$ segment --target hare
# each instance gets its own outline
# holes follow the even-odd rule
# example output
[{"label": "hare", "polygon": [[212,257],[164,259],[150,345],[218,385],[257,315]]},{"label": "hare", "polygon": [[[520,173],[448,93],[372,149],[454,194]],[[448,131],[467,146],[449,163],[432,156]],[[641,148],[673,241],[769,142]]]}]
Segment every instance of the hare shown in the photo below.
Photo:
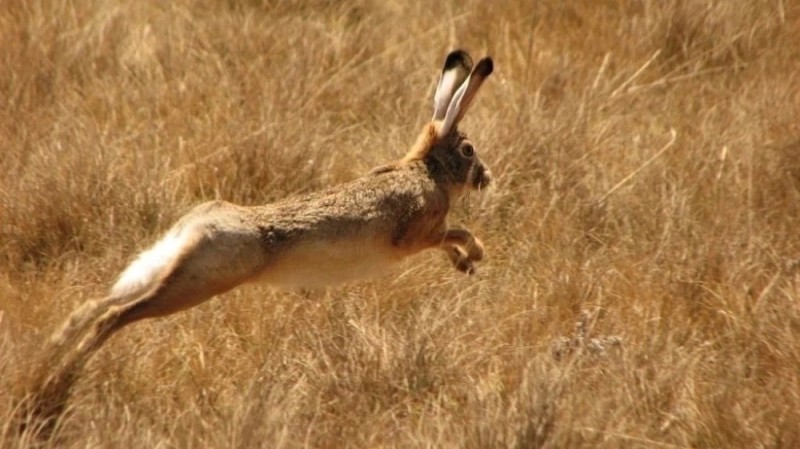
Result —
[{"label": "hare", "polygon": [[121,275],[105,299],[86,303],[72,314],[50,341],[32,391],[29,413],[52,422],[63,410],[74,380],[90,355],[117,330],[140,319],[168,315],[197,305],[243,283],[260,280],[277,286],[309,287],[333,285],[381,272],[408,256],[429,248],[442,249],[456,269],[471,275],[484,255],[483,243],[467,229],[448,227],[446,220],[451,204],[468,191],[486,188],[491,180],[490,170],[479,158],[471,141],[457,127],[482,83],[493,71],[493,61],[486,56],[473,67],[468,53],[458,50],[447,55],[434,97],[434,119],[424,126],[415,144],[402,159],[375,169],[360,179],[314,193],[293,197],[264,206],[244,207],[217,200],[202,204],[180,219],[152,248],[143,252]]}]

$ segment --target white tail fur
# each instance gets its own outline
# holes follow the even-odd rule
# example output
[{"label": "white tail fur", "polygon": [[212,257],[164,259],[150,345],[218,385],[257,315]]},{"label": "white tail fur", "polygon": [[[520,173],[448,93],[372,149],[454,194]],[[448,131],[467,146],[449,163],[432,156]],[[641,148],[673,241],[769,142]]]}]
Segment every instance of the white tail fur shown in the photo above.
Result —
[{"label": "white tail fur", "polygon": [[140,254],[121,274],[111,289],[111,296],[117,297],[134,295],[148,290],[179,257],[181,253],[186,247],[190,234],[182,229],[173,229],[149,249]]}]

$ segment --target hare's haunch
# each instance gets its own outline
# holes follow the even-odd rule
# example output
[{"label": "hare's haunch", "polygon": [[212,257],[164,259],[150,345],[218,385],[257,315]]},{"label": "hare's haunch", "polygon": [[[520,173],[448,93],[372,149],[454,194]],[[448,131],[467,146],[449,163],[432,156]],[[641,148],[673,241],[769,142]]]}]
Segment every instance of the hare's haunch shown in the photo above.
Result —
[{"label": "hare's haunch", "polygon": [[481,84],[493,71],[491,58],[482,59],[473,67],[468,53],[456,50],[447,56],[434,97],[434,117],[423,129],[417,141],[402,159],[378,168],[362,178],[315,193],[290,198],[265,206],[245,207],[219,201],[202,204],[185,215],[151,248],[143,252],[121,275],[105,299],[86,303],[71,315],[49,343],[29,397],[28,413],[51,423],[61,414],[72,386],[86,360],[110,336],[125,325],[144,318],[162,316],[190,308],[243,283],[258,280],[284,287],[310,287],[332,285],[383,272],[401,259],[431,247],[443,250],[455,268],[470,275],[484,255],[483,245],[468,229],[448,227],[446,219],[451,205],[466,192],[487,187],[491,179],[490,171],[477,155],[474,146],[457,128]]}]

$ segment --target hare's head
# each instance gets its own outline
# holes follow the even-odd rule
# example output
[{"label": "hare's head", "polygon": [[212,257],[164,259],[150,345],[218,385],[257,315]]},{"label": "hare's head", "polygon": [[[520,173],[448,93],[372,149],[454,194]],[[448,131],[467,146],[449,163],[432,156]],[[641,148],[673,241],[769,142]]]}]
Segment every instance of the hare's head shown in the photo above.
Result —
[{"label": "hare's head", "polygon": [[415,145],[404,159],[408,161],[415,160],[423,160],[434,176],[447,185],[450,191],[457,196],[469,190],[483,189],[491,183],[491,174],[489,169],[479,158],[474,144],[458,129],[458,125],[472,102],[481,84],[493,72],[493,61],[488,57],[481,59],[473,68],[471,59],[467,53],[461,50],[456,50],[447,55],[434,98],[434,113],[432,121],[426,126]]}]

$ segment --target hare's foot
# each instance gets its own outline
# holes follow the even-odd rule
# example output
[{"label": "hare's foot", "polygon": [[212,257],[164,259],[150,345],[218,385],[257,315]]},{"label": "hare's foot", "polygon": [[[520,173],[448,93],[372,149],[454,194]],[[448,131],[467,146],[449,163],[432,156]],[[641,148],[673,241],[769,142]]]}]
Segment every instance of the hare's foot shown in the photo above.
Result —
[{"label": "hare's foot", "polygon": [[468,257],[473,261],[482,261],[485,255],[484,247],[482,243],[478,238],[473,236],[472,245],[467,246]]},{"label": "hare's foot", "polygon": [[472,261],[479,261],[483,259],[485,254],[482,242],[476,237],[466,228],[451,228],[446,231],[443,241],[443,246],[451,246],[456,245],[462,248],[466,251],[466,257]]},{"label": "hare's foot", "polygon": [[473,261],[464,250],[459,247],[454,245],[450,245],[444,249],[456,269],[466,274],[471,275],[475,274],[476,270]]}]

